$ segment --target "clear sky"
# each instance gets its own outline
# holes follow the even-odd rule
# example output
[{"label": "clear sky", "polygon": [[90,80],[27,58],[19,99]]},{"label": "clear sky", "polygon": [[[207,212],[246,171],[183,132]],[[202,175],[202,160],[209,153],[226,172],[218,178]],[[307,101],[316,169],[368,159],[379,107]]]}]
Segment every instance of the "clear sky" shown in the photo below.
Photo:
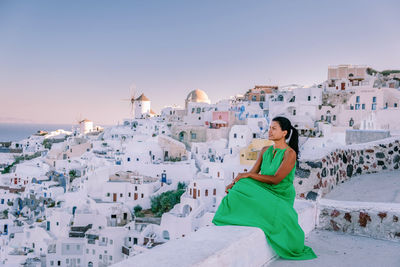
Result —
[{"label": "clear sky", "polygon": [[129,87],[135,83],[138,93],[144,93],[151,100],[152,108],[158,113],[163,106],[176,104],[184,107],[184,99],[191,90],[198,88],[206,91],[212,103],[224,98],[241,93],[257,84],[285,85],[294,83],[308,85],[326,80],[328,65],[359,64],[370,66],[378,70],[389,69],[400,69],[400,1],[320,1],[287,1],[283,0],[271,1],[143,1],[26,1],[0,0],[0,122],[65,123],[73,123],[79,118],[88,118],[99,124],[114,124],[129,116],[129,103],[120,99],[129,98]]}]

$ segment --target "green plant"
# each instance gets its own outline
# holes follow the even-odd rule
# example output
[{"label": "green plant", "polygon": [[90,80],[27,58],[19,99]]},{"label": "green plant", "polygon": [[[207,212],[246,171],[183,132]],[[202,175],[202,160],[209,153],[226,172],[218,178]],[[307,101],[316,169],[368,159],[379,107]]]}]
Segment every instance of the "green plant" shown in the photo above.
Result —
[{"label": "green plant", "polygon": [[[157,218],[158,217],[162,216],[163,213],[167,212],[173,208],[176,204],[180,203],[180,199],[181,195],[186,191],[183,189],[176,189],[178,190],[173,190],[165,192],[157,196],[151,197],[151,208],[152,212],[156,214]],[[183,185],[179,185],[180,188]]]},{"label": "green plant", "polygon": [[144,213],[142,211],[142,207],[140,205],[136,205],[134,208],[134,213],[136,217],[144,217]]},{"label": "green plant", "polygon": [[186,184],[182,182],[178,182],[177,186],[177,190],[185,189],[186,188]]},{"label": "green plant", "polygon": [[70,180],[71,183],[76,177],[77,179],[77,171],[73,169],[74,170],[70,170],[69,172]]},{"label": "green plant", "polygon": [[8,219],[8,210],[4,210],[2,211],[3,215],[3,218]]},{"label": "green plant", "polygon": [[140,205],[136,205],[134,208],[134,212],[136,213],[142,211],[142,207]]}]

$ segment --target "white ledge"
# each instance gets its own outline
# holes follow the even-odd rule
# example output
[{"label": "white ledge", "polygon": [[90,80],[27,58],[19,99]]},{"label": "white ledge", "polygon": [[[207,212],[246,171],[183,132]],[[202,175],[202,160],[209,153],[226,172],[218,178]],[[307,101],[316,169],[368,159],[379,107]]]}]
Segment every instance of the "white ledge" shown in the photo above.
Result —
[{"label": "white ledge", "polygon": [[[115,267],[130,266],[162,267],[189,266],[203,267],[214,266],[230,266],[234,267],[249,266],[261,266],[266,265],[278,257],[277,255],[267,242],[264,232],[260,229],[255,227],[235,226],[213,226],[201,228],[197,231],[189,234],[186,237],[173,240],[136,256],[127,259],[114,265]],[[316,210],[316,204],[311,202],[302,200],[295,200],[295,208],[299,216],[299,223],[306,235],[315,228]]]},{"label": "white ledge", "polygon": [[182,267],[187,266],[260,266],[274,258],[276,254],[267,243],[264,233],[261,229],[253,227],[235,226],[211,226],[202,228],[195,232],[189,234],[184,238],[173,240],[142,254],[133,257],[114,265],[119,267],[126,266],[140,266],[153,267],[157,266],[174,267],[178,266]]}]

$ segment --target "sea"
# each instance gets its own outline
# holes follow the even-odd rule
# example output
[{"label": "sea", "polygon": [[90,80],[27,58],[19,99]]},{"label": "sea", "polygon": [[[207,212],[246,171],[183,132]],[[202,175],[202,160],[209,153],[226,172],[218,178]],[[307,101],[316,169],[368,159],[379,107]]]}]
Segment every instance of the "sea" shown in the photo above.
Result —
[{"label": "sea", "polygon": [[19,141],[27,138],[31,135],[37,133],[39,130],[48,131],[46,132],[62,129],[66,131],[71,131],[73,126],[75,129],[78,125],[66,124],[31,124],[25,123],[27,124],[13,123],[0,123],[0,142]]}]

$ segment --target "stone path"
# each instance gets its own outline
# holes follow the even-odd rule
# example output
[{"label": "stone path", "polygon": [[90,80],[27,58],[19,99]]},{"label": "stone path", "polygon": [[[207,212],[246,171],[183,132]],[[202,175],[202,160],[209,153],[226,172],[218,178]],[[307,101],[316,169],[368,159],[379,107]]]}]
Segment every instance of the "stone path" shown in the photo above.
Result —
[{"label": "stone path", "polygon": [[313,230],[306,238],[305,244],[312,247],[318,258],[313,260],[299,261],[285,260],[280,258],[267,265],[269,267],[289,267],[293,266],[298,267],[358,267],[376,267],[380,266],[391,267],[400,267],[400,243],[358,236],[354,236],[335,232],[320,230]]},{"label": "stone path", "polygon": [[400,203],[400,171],[384,171],[377,173],[358,175],[353,177],[349,180],[339,185],[322,198],[344,201],[355,201],[378,202],[383,202]]}]

